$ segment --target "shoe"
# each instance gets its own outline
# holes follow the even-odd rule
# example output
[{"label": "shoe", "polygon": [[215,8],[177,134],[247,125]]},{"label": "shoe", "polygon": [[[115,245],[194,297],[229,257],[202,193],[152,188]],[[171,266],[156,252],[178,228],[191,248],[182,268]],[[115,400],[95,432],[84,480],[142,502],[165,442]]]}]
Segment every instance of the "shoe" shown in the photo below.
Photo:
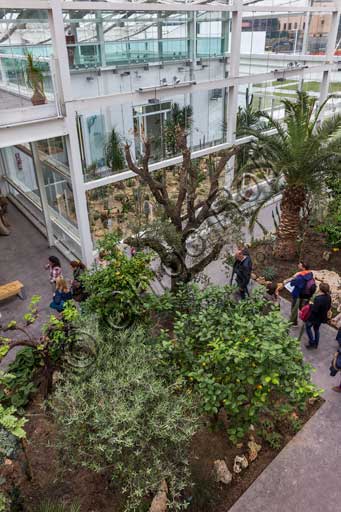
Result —
[{"label": "shoe", "polygon": [[304,346],[308,349],[317,349],[317,346],[315,345],[308,344]]},{"label": "shoe", "polygon": [[332,390],[338,393],[341,393],[341,387],[337,386],[333,386],[335,387],[332,387]]}]

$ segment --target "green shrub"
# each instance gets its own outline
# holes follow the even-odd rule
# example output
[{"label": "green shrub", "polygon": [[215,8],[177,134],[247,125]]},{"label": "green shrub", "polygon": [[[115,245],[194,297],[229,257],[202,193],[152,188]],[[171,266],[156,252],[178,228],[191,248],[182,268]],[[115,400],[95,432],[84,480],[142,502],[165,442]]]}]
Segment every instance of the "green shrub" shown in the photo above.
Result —
[{"label": "green shrub", "polygon": [[82,281],[86,290],[90,296],[84,304],[84,311],[98,315],[101,320],[105,320],[119,326],[131,324],[134,320],[143,316],[144,310],[143,301],[140,295],[145,292],[153,275],[149,267],[150,257],[139,251],[133,258],[128,258],[118,247],[118,236],[109,234],[99,242],[99,250],[104,252],[104,258],[109,262],[106,267],[87,273],[82,276]]},{"label": "green shrub", "polygon": [[325,221],[319,228],[320,231],[326,234],[327,238],[328,245],[333,248],[341,249],[341,179],[335,175],[330,177],[327,181],[328,186],[330,191],[330,195],[331,199],[328,205],[328,209]]},{"label": "green shrub", "polygon": [[278,274],[276,269],[274,268],[276,267],[268,266],[263,269],[261,273],[262,273],[263,277],[268,281],[272,281],[276,278]]},{"label": "green shrub", "polygon": [[321,232],[325,233],[327,237],[327,242],[329,246],[333,248],[337,248],[341,249],[341,195],[337,198],[332,200],[329,205],[327,218],[324,223],[320,228]]},{"label": "green shrub", "polygon": [[85,379],[66,378],[58,387],[52,402],[52,406],[57,424],[63,453],[67,454],[74,463],[96,471],[110,469],[114,481],[119,483],[127,498],[126,511],[139,511],[146,496],[156,492],[162,479],[166,479],[169,487],[170,509],[175,510],[183,507],[179,496],[189,481],[189,476],[187,456],[188,445],[197,427],[197,417],[189,394],[178,394],[174,384],[168,384],[157,375],[157,359],[152,348],[144,344],[146,334],[142,329],[134,331],[123,331],[118,335],[106,336],[106,342],[100,339],[98,343],[98,358],[90,376]]},{"label": "green shrub", "polygon": [[[251,299],[237,303],[232,300],[232,288],[211,286],[202,291],[197,287],[190,285],[187,289],[188,304],[185,310],[178,310],[173,327],[173,336],[164,331],[159,339],[160,359],[163,363],[165,371],[170,371],[200,395],[204,413],[214,416],[224,407],[229,421],[229,437],[234,442],[243,437],[251,424],[256,425],[265,411],[275,411],[281,398],[304,409],[307,398],[318,394],[310,379],[310,366],[304,363],[299,341],[288,334],[289,325],[275,308],[270,308],[262,296],[265,291],[261,288],[255,291]],[[184,302],[184,289],[180,301]],[[169,304],[169,299],[165,297],[165,301]]]}]

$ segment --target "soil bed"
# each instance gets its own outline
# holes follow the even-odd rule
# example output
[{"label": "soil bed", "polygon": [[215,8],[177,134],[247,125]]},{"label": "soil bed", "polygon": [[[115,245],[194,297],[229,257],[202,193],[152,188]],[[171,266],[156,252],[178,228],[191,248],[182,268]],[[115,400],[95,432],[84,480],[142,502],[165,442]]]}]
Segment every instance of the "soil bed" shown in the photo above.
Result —
[{"label": "soil bed", "polygon": [[[20,469],[19,461],[0,467],[0,476],[7,476],[8,481],[11,472],[24,504],[24,512],[35,512],[40,503],[49,500],[68,504],[79,503],[81,512],[124,512],[124,499],[119,489],[114,486],[110,479],[110,471],[106,474],[96,474],[80,467],[63,469],[62,461],[63,455],[55,448],[56,430],[52,418],[45,411],[41,397],[37,395],[27,410],[26,416],[29,420],[26,426],[27,438],[26,452],[33,480],[28,480]],[[225,421],[220,421],[213,431],[208,422],[203,421],[202,429],[193,437],[190,459],[190,465],[194,487],[186,492],[192,503],[188,510],[192,512],[226,512],[253,482],[278,453],[278,450],[272,449],[263,440],[261,450],[256,460],[238,476],[234,474],[232,483],[227,486],[218,484],[214,481],[213,464],[216,459],[224,459],[232,472],[235,455],[247,454],[247,448],[238,448],[231,444],[227,438]],[[322,404],[322,398],[307,407],[306,413],[300,416],[302,423],[306,422]],[[283,447],[295,434],[284,425],[280,429],[283,439]],[[147,512],[150,504],[146,502],[141,512]]]}]

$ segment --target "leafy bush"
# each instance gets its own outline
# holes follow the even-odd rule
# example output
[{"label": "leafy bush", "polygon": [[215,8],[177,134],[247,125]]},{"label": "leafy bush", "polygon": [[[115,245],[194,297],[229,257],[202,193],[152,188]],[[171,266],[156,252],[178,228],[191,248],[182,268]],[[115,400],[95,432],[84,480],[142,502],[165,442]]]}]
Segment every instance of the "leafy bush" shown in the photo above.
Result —
[{"label": "leafy bush", "polygon": [[[221,409],[225,408],[229,423],[229,437],[234,442],[243,437],[251,424],[257,425],[263,412],[275,411],[283,399],[303,409],[308,398],[318,394],[310,379],[310,366],[304,363],[298,340],[288,335],[289,325],[282,317],[279,311],[269,305],[263,298],[264,289],[257,289],[250,300],[234,302],[231,288],[211,286],[202,291],[192,285],[181,291],[181,303],[187,302],[185,309],[178,309],[173,327],[173,336],[164,330],[159,339],[160,359],[163,363],[165,371],[170,371],[200,395],[204,412],[213,416],[218,414]],[[171,309],[173,304],[179,307],[179,302],[166,296],[160,300]]]},{"label": "leafy bush", "polygon": [[327,236],[327,241],[329,246],[333,248],[337,248],[341,249],[341,193],[339,198],[333,199],[329,205],[328,215],[324,224],[320,228],[321,232],[325,233]]},{"label": "leafy bush", "polygon": [[146,496],[156,492],[162,480],[166,478],[169,488],[169,498],[172,509],[181,509],[180,494],[189,481],[187,454],[188,445],[197,427],[197,420],[192,402],[189,394],[177,394],[174,384],[168,384],[157,375],[157,361],[153,349],[144,344],[146,334],[143,330],[123,331],[118,335],[106,336],[106,341],[98,339],[98,358],[90,376],[85,379],[67,377],[57,388],[52,404],[63,450],[75,464],[81,465],[95,471],[100,471],[110,467],[113,480],[119,482],[123,491],[127,496],[126,511],[139,511]]},{"label": "leafy bush", "polygon": [[330,188],[330,192],[331,200],[328,206],[328,210],[326,218],[324,223],[320,227],[320,231],[327,235],[327,241],[330,247],[335,248],[341,248],[341,179],[334,176],[328,180],[328,185]]},{"label": "leafy bush", "polygon": [[143,302],[140,295],[147,289],[153,274],[149,267],[150,257],[139,251],[133,258],[128,258],[118,247],[118,239],[116,235],[108,234],[99,242],[99,249],[105,254],[104,259],[108,262],[107,266],[86,274],[81,278],[89,297],[84,305],[84,311],[97,314],[101,320],[111,321],[112,325],[125,325],[142,316],[144,312]]},{"label": "leafy bush", "polygon": [[0,373],[0,403],[15,406],[13,407],[21,408],[28,404],[31,394],[37,389],[33,381],[40,362],[40,357],[32,347],[26,347],[17,354],[15,360],[11,363],[9,365],[6,373]]}]

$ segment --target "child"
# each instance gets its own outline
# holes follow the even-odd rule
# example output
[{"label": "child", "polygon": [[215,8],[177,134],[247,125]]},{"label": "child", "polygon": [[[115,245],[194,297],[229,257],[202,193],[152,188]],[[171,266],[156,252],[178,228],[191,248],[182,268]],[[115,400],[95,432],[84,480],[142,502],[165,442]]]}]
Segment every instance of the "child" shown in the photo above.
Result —
[{"label": "child", "polygon": [[59,276],[56,280],[56,290],[53,296],[53,300],[50,304],[50,308],[58,310],[57,311],[61,313],[64,308],[65,304],[65,302],[72,299],[72,295],[68,288],[67,283],[65,279]]},{"label": "child", "polygon": [[48,260],[48,263],[45,268],[46,270],[49,269],[50,275],[50,282],[52,286],[52,290],[54,291],[56,287],[56,282],[57,278],[62,277],[62,272],[60,260],[55,256],[50,256]]}]

